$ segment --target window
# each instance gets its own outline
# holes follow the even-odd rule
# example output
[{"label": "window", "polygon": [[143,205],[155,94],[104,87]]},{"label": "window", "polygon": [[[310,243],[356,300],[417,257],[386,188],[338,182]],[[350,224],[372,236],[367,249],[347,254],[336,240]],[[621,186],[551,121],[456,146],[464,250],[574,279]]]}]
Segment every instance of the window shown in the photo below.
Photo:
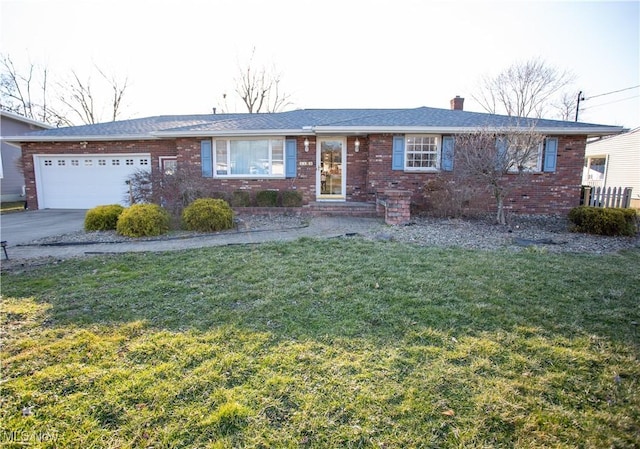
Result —
[{"label": "window", "polygon": [[541,142],[531,147],[529,147],[522,145],[512,145],[509,152],[511,157],[509,172],[537,172],[541,171],[543,142]]},{"label": "window", "polygon": [[101,166],[106,166],[106,160],[102,159],[99,159],[98,161],[98,165]]},{"label": "window", "polygon": [[57,165],[60,166],[64,166],[66,165],[66,161],[64,160],[57,160]]},{"label": "window", "polygon": [[92,166],[93,164],[93,160],[89,159],[85,159],[84,162],[84,166]]},{"label": "window", "polygon": [[149,165],[149,163],[148,159],[139,159],[141,160],[139,162],[141,166],[145,166]]},{"label": "window", "polygon": [[284,177],[284,139],[258,139],[252,140],[230,139],[214,140],[214,176],[219,177]]},{"label": "window", "polygon": [[112,165],[115,166],[119,166],[120,164],[120,160],[118,159],[113,159],[112,161]]},{"label": "window", "polygon": [[71,165],[74,166],[79,166],[79,161],[77,160],[71,160]]},{"label": "window", "polygon": [[406,137],[405,158],[405,169],[409,171],[434,171],[439,168],[440,156],[440,137],[433,135],[414,135]]},{"label": "window", "polygon": [[125,164],[129,166],[134,165],[134,160],[132,159],[126,159],[125,162]]},{"label": "window", "polygon": [[161,171],[166,175],[171,175],[175,174],[177,167],[177,157],[160,157],[159,159]]},{"label": "window", "polygon": [[52,160],[45,160],[44,163],[45,166],[52,166]]},{"label": "window", "polygon": [[606,157],[589,157],[587,160],[587,167],[586,180],[595,180],[599,181],[604,179],[606,162]]}]

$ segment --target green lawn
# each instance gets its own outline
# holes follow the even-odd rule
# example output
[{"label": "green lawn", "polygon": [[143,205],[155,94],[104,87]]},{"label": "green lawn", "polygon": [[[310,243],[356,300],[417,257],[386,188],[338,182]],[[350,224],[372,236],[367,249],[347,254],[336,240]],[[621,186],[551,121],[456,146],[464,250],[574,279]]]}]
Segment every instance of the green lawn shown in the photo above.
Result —
[{"label": "green lawn", "polygon": [[2,379],[0,385],[0,423],[4,447],[20,447],[25,440],[34,447],[109,448],[282,448],[489,448],[496,447],[639,448],[640,442],[640,250],[613,255],[552,255],[540,251],[488,252],[414,247],[397,243],[350,238],[326,240],[305,239],[292,243],[221,247],[175,253],[110,256],[65,262],[17,274],[2,275]]}]

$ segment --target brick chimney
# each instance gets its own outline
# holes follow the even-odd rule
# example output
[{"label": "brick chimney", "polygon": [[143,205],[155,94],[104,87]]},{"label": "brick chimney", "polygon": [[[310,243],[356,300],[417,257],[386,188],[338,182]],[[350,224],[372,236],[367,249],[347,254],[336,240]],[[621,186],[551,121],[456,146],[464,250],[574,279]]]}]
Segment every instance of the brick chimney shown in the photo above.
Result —
[{"label": "brick chimney", "polygon": [[464,98],[460,97],[461,96],[456,95],[456,97],[451,100],[450,103],[451,110],[463,110],[463,108]]}]

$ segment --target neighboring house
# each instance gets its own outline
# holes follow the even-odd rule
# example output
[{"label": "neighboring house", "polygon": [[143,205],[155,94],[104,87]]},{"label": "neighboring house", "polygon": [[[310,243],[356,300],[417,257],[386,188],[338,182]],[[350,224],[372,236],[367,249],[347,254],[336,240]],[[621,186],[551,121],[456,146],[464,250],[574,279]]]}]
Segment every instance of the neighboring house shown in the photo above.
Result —
[{"label": "neighboring house", "polygon": [[[411,191],[415,202],[420,200],[425,182],[439,176],[454,180],[455,162],[454,135],[484,128],[503,129],[513,125],[513,117],[462,111],[462,98],[457,97],[451,101],[451,110],[422,107],[411,109],[314,109],[264,114],[223,114],[152,117],[100,124],[54,129],[14,138],[23,148],[28,201],[30,208],[89,208],[97,205],[126,201],[126,178],[136,170],[169,171],[182,166],[194,166],[216,191],[298,190],[302,195],[304,203],[315,207],[329,203],[375,203],[378,193],[389,189]],[[537,131],[547,136],[528,186],[516,187],[507,206],[510,211],[526,213],[562,213],[579,204],[582,166],[587,137],[616,134],[623,130],[619,127],[539,119],[535,124]],[[522,126],[531,127],[532,120],[520,119]],[[483,206],[488,209],[494,206],[489,198]]]},{"label": "neighboring house", "polygon": [[640,127],[625,133],[586,144],[585,160],[582,183],[594,187],[614,188],[621,187],[632,187],[632,194],[631,207],[640,208]]},{"label": "neighboring house", "polygon": [[0,185],[1,201],[4,202],[25,200],[25,183],[22,171],[18,169],[18,164],[21,157],[21,151],[18,145],[6,142],[2,136],[17,136],[38,130],[51,129],[52,126],[6,111],[0,110]]}]

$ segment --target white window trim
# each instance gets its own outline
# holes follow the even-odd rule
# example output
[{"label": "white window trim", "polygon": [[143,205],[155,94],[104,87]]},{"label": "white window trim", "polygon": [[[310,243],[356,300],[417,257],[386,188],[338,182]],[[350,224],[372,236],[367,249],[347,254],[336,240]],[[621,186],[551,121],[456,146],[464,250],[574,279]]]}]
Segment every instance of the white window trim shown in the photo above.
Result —
[{"label": "white window trim", "polygon": [[[438,134],[405,134],[404,151],[404,172],[418,172],[422,173],[427,172],[437,172],[441,171],[441,164],[442,156],[441,158],[442,146],[442,136]],[[408,146],[409,148],[408,142],[409,138],[414,138],[417,137],[434,137],[436,141],[436,160],[435,167],[409,167],[408,164],[409,160],[408,155],[409,151]]]},{"label": "white window trim", "polygon": [[[538,146],[538,151],[537,155],[536,166],[532,169],[526,169],[522,171],[525,173],[542,173],[543,155],[545,147],[546,139],[542,141],[544,142],[540,142]],[[519,171],[518,166],[511,166],[508,171],[510,173],[518,173]]]},{"label": "white window trim", "polygon": [[[211,149],[212,157],[212,172],[213,178],[230,179],[286,179],[286,138],[283,136],[258,136],[249,138],[241,137],[232,137],[216,139],[212,139]],[[275,174],[259,174],[255,175],[247,174],[218,174],[216,169],[217,163],[217,142],[222,141],[226,142],[226,153],[227,157],[225,163],[227,166],[227,172],[231,172],[231,153],[230,149],[231,145],[231,141],[259,141],[265,140],[269,141],[268,154],[270,170],[272,170],[272,141],[282,141],[282,157],[283,171],[282,175]]]}]

